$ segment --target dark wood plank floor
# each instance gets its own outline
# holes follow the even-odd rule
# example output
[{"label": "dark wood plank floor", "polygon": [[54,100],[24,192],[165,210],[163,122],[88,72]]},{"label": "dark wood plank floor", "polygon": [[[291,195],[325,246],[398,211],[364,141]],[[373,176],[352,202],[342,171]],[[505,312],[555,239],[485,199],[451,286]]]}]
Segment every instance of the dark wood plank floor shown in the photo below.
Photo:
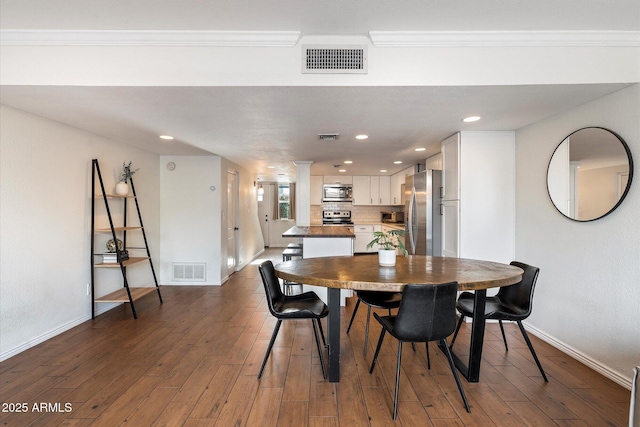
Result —
[{"label": "dark wood plank floor", "polygon": [[[388,337],[373,375],[367,372],[380,329],[373,320],[367,358],[363,357],[365,310],[361,308],[349,336],[344,333],[355,303],[350,302],[343,312],[341,383],[329,383],[323,380],[310,321],[285,321],[261,381],[256,376],[275,323],[268,313],[256,264],[239,271],[222,287],[162,287],[165,303],[160,305],[155,294],[148,295],[137,304],[139,319],[133,320],[128,305],[117,308],[1,363],[0,376],[1,425],[19,426],[295,426],[623,426],[627,423],[630,392],[532,336],[532,340],[550,381],[544,383],[515,325],[506,325],[511,350],[504,349],[497,323],[487,326],[480,383],[471,384],[462,379],[473,413],[466,413],[443,354],[431,344],[432,369],[427,371],[423,345],[414,354],[408,346],[403,355],[398,422],[391,419],[397,342]],[[465,324],[454,349],[463,355],[470,334]],[[278,261],[282,250],[270,250],[262,257]]]}]

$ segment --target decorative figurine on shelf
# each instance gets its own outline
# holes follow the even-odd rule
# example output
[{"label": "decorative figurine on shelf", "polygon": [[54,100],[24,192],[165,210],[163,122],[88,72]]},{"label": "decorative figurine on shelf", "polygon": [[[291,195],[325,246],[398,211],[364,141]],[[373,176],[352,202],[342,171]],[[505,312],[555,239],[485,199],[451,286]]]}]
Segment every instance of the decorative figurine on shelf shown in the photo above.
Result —
[{"label": "decorative figurine on shelf", "polygon": [[126,197],[129,193],[129,187],[128,182],[132,175],[140,169],[131,170],[132,161],[130,161],[127,165],[124,161],[123,163],[120,181],[116,186],[115,191],[118,196]]},{"label": "decorative figurine on shelf", "polygon": [[378,247],[379,265],[385,267],[391,267],[396,265],[396,249],[398,249],[406,255],[407,251],[400,237],[404,236],[404,230],[394,230],[393,229],[385,232],[379,231],[374,232],[374,239],[367,245],[367,249],[372,249],[376,244]]}]

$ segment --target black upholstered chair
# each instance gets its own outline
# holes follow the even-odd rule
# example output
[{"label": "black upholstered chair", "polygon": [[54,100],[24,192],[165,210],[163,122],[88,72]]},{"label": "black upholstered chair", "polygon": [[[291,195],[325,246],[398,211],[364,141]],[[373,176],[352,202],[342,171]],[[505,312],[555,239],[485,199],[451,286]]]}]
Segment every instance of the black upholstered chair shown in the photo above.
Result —
[{"label": "black upholstered chair", "polygon": [[[520,262],[514,261],[509,263],[524,270],[521,282],[510,286],[501,287],[496,296],[486,298],[484,319],[498,320],[506,350],[509,351],[502,321],[512,321],[516,322],[533,357],[545,381],[549,382],[522,323],[522,321],[531,315],[534,290],[540,269]],[[450,345],[452,348],[465,316],[472,317],[474,306],[474,295],[469,292],[464,292],[459,296],[456,308],[461,314],[456,330]]]},{"label": "black upholstered chair", "polygon": [[428,352],[428,342],[437,340],[445,353],[467,412],[471,411],[456,370],[452,356],[446,343],[446,338],[453,333],[456,325],[456,316],[455,312],[456,296],[458,286],[456,282],[437,285],[420,285],[410,284],[405,286],[397,315],[381,317],[375,312],[374,316],[382,326],[382,329],[370,370],[372,374],[383,342],[384,337],[387,332],[398,340],[396,378],[394,399],[393,420],[397,418],[399,384],[402,350],[402,342],[425,342]]},{"label": "black upholstered chair", "polygon": [[271,261],[265,261],[259,267],[259,269],[265,290],[269,310],[272,315],[278,319],[265,355],[258,376],[259,380],[261,378],[268,358],[270,354],[283,320],[296,319],[311,319],[313,324],[313,329],[323,374],[326,379],[326,371],[323,354],[324,345],[321,345],[319,334],[320,334],[324,343],[325,341],[321,326],[320,319],[326,317],[329,312],[327,305],[313,292],[307,292],[292,296],[284,295],[280,287],[279,280],[275,274],[275,270]]},{"label": "black upholstered chair", "polygon": [[387,309],[390,316],[391,314],[391,310],[399,307],[402,296],[401,292],[362,291],[361,291],[356,291],[357,301],[346,332],[349,333],[358,309],[361,302],[367,305],[367,317],[365,331],[365,337],[363,355],[366,356],[368,344],[368,338],[370,322],[371,310],[372,308]]}]

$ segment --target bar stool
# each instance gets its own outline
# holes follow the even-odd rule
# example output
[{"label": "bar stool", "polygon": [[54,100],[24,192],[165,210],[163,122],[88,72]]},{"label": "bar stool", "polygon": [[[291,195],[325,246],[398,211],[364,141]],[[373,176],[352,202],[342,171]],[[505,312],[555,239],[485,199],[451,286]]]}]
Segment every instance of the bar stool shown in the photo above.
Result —
[{"label": "bar stool", "polygon": [[294,257],[297,258],[302,258],[303,254],[302,249],[301,249],[288,248],[283,251],[282,255],[283,257],[283,261],[289,261],[293,259]]},{"label": "bar stool", "polygon": [[[292,248],[288,247],[288,248],[284,250],[282,254],[283,258],[283,261],[289,261],[295,258],[302,258],[303,254],[301,248]],[[283,280],[284,295],[291,295],[291,285],[300,285],[297,283],[291,282],[287,280]]]}]

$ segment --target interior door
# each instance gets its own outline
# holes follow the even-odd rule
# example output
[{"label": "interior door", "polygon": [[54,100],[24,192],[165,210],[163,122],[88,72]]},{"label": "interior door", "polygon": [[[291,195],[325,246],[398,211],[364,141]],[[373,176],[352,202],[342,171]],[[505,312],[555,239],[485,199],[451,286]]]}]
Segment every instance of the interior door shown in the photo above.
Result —
[{"label": "interior door", "polygon": [[236,243],[238,230],[237,223],[237,198],[237,173],[230,171],[227,174],[227,275],[233,274],[237,263],[237,247]]},{"label": "interior door", "polygon": [[261,184],[261,190],[262,194],[258,194],[258,214],[265,247],[269,247],[270,246],[269,242],[270,236],[269,230],[270,220],[272,210],[271,207],[270,202],[272,198],[270,191],[271,185]]}]

